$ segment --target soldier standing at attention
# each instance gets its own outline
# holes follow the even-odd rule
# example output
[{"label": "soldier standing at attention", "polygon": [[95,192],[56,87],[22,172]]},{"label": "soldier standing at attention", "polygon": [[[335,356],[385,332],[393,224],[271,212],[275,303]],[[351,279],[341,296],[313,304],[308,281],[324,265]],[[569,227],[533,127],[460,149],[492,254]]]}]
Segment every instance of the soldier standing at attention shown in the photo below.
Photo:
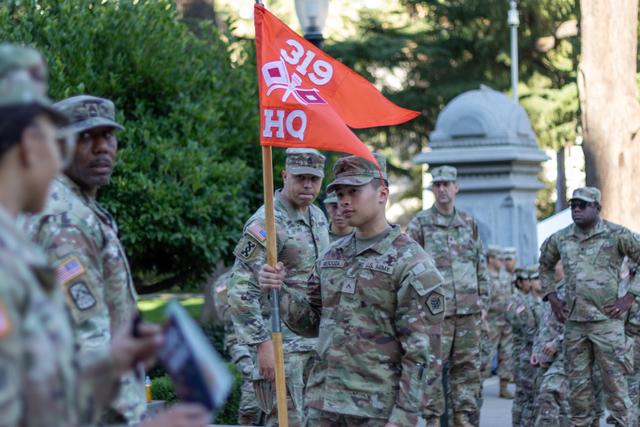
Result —
[{"label": "soldier standing at attention", "polygon": [[[511,326],[506,319],[506,308],[511,298],[512,292],[512,285],[501,278],[502,256],[502,249],[497,246],[489,246],[487,252],[487,265],[490,281],[490,292],[491,298],[488,308],[489,337],[488,344],[490,349],[487,353],[489,359],[486,364],[490,370],[494,354],[498,355],[498,365],[497,372],[500,382],[499,397],[512,400],[513,396],[508,390],[508,385],[512,380],[512,359],[513,355],[512,342],[512,331]],[[484,377],[489,377],[488,372]]]},{"label": "soldier standing at attention", "polygon": [[[633,262],[640,263],[640,237],[623,227],[600,218],[601,192],[593,187],[584,187],[574,191],[570,202],[573,224],[555,233],[546,240],[541,248],[540,267],[543,295],[551,304],[554,314],[561,322],[565,322],[565,354],[571,356],[565,358],[565,370],[569,380],[569,398],[572,425],[587,426],[594,422],[591,407],[594,400],[592,378],[592,372],[597,365],[602,374],[607,408],[610,414],[606,422],[619,426],[630,426],[631,402],[629,398],[626,377],[633,369],[627,358],[633,344],[633,339],[625,335],[624,317],[640,291],[640,283],[636,276],[631,280],[626,293],[619,298],[621,264],[626,255]],[[553,279],[555,263],[562,262],[565,273],[566,298],[562,299],[556,293]]]},{"label": "soldier standing at attention", "polygon": [[231,358],[231,362],[235,364],[242,376],[242,382],[240,388],[240,399],[238,411],[238,425],[261,425],[263,414],[256,402],[256,398],[252,381],[252,376],[254,369],[253,358],[250,350],[247,345],[239,341],[230,316],[227,292],[228,292],[228,283],[231,278],[231,269],[225,273],[219,276],[212,288],[212,295],[217,316],[224,326],[224,348]]},{"label": "soldier standing at attention", "polygon": [[[275,215],[278,257],[287,268],[286,285],[305,294],[307,289],[307,281],[320,254],[329,244],[328,225],[323,212],[313,204],[320,191],[324,174],[325,157],[316,150],[308,149],[287,149],[286,169],[283,174],[284,187],[275,194]],[[236,256],[229,294],[230,311],[239,340],[257,351],[257,366],[261,379],[274,380],[274,350],[271,338],[270,315],[270,302],[259,286],[258,272],[266,260],[265,210],[262,206],[245,224],[243,235],[234,252]],[[290,427],[299,426],[302,421],[305,384],[309,365],[317,340],[300,336],[283,327],[283,336],[288,397],[288,414]],[[268,426],[277,424],[277,411],[273,408],[262,408],[268,415],[266,422]],[[256,386],[271,385],[258,380]]]},{"label": "soldier standing at attention", "polygon": [[[115,107],[110,100],[83,95],[69,98],[56,104],[56,108],[71,119],[70,128],[77,136],[78,140],[73,161],[53,183],[45,211],[29,220],[29,233],[34,241],[44,248],[56,268],[56,274],[63,287],[69,308],[76,325],[78,343],[82,356],[91,357],[107,353],[113,333],[136,312],[137,295],[124,249],[119,239],[117,224],[109,212],[99,204],[96,198],[99,189],[110,182],[117,155],[118,143],[115,132],[123,129],[115,120]],[[132,372],[122,377],[119,395],[100,420],[105,423],[138,423],[146,409],[144,382]]]},{"label": "soldier standing at attention", "polygon": [[[77,352],[74,331],[65,303],[65,297],[54,268],[49,263],[45,254],[20,231],[15,222],[16,215],[41,211],[45,205],[50,184],[74,154],[73,138],[63,138],[58,126],[67,119],[53,108],[46,96],[46,70],[43,60],[36,50],[4,44],[0,46],[0,425],[5,426],[38,427],[63,426],[74,427],[94,425],[97,417],[116,395],[120,376],[139,362],[149,362],[162,343],[161,329],[156,326],[141,324],[138,329],[139,337],[133,338],[131,317],[124,323],[103,354],[89,358]],[[206,426],[209,415],[200,405],[178,405],[144,423],[140,427]]]},{"label": "soldier standing at attention", "polygon": [[439,353],[441,324],[445,308],[445,299],[440,288],[442,278],[430,258],[419,245],[395,225],[389,225],[385,217],[385,208],[389,194],[384,157],[375,155],[381,171],[368,161],[352,155],[338,160],[333,170],[335,178],[327,190],[335,192],[348,223],[356,228],[356,232],[333,243],[317,261],[306,295],[302,295],[289,287],[286,280],[286,267],[280,262],[276,269],[264,264],[260,273],[260,284],[265,289],[281,289],[281,302],[285,323],[294,330],[307,336],[319,336],[315,360],[306,389],[307,427],[414,427],[420,416],[425,416],[428,426],[437,426],[442,413],[441,362]]},{"label": "soldier standing at attention", "polygon": [[329,217],[330,222],[329,229],[329,236],[331,242],[350,234],[354,231],[354,228],[348,225],[344,217],[338,208],[338,202],[335,193],[331,193],[325,198],[323,202]]},{"label": "soldier standing at attention", "polygon": [[437,268],[444,278],[442,288],[446,298],[446,309],[442,337],[442,351],[443,359],[448,365],[448,388],[455,426],[468,427],[478,416],[479,409],[477,400],[480,392],[481,375],[480,370],[480,349],[482,298],[486,298],[489,287],[483,248],[479,238],[477,224],[470,215],[455,208],[455,199],[459,189],[457,181],[457,170],[450,166],[441,166],[432,170],[432,188],[436,201],[430,209],[418,213],[408,225],[407,232],[434,260]]}]

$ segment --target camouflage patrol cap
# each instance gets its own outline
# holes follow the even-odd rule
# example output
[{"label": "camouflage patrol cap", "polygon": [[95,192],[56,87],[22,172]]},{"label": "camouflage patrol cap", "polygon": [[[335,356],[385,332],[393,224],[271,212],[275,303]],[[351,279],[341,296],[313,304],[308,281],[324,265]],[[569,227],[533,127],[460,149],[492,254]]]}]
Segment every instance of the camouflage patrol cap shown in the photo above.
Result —
[{"label": "camouflage patrol cap", "polygon": [[[67,117],[53,108],[52,103],[46,96],[46,82],[35,76],[31,68],[46,67],[39,53],[33,49],[7,44],[0,44],[0,107],[16,107],[34,105],[38,107],[60,125],[67,123]],[[6,120],[12,120],[11,116],[2,118]],[[41,72],[46,76],[46,70]]]},{"label": "camouflage patrol cap", "polygon": [[574,190],[571,200],[581,200],[587,202],[595,202],[599,204],[601,203],[601,194],[600,190],[594,187],[582,187]]},{"label": "camouflage patrol cap", "polygon": [[529,279],[538,279],[539,277],[539,264],[535,264],[528,267],[527,268],[529,275]]},{"label": "camouflage patrol cap", "polygon": [[80,95],[68,98],[55,104],[55,108],[69,117],[70,121],[70,127],[74,132],[79,133],[98,127],[108,127],[120,130],[125,130],[122,126],[115,121],[115,107],[113,102],[107,99],[97,97],[88,95]]},{"label": "camouflage patrol cap", "polygon": [[328,194],[325,198],[323,202],[323,204],[338,204],[338,199],[335,193],[335,192]]},{"label": "camouflage patrol cap", "polygon": [[290,148],[286,150],[286,170],[294,175],[302,175],[307,174],[317,176],[323,179],[324,175],[324,169],[326,157],[317,150],[304,148]]},{"label": "camouflage patrol cap", "polygon": [[514,247],[504,247],[502,250],[502,255],[503,259],[516,259],[517,253],[517,249]]},{"label": "camouflage patrol cap", "polygon": [[337,161],[333,169],[334,180],[327,186],[327,192],[333,192],[336,185],[343,185],[360,186],[370,183],[373,179],[382,178],[388,181],[386,169],[386,159],[381,155],[377,153],[372,153],[380,167],[379,171],[375,164],[358,156],[347,156],[342,158]]},{"label": "camouflage patrol cap", "polygon": [[446,166],[435,167],[431,172],[432,178],[432,182],[452,182],[457,180],[457,170],[455,167],[444,165]]},{"label": "camouflage patrol cap", "polygon": [[488,245],[486,253],[487,257],[491,256],[492,257],[500,257],[502,253],[502,250],[500,246],[496,245]]},{"label": "camouflage patrol cap", "polygon": [[528,280],[529,278],[529,272],[526,268],[520,267],[515,269],[514,274],[514,279],[512,284],[516,283],[518,279],[524,280]]}]

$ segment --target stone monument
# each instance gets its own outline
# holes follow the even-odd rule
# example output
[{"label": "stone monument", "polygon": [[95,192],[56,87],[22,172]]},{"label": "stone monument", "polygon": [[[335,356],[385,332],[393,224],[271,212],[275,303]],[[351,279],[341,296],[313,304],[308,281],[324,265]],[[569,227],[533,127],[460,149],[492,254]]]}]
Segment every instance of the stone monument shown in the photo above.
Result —
[{"label": "stone monument", "polygon": [[[538,179],[542,162],[549,159],[538,147],[529,119],[524,109],[510,98],[486,86],[481,86],[479,90],[467,91],[454,98],[439,114],[434,131],[430,135],[429,148],[415,157],[414,161],[419,164],[426,164],[431,168],[446,164],[457,167],[460,191],[457,197],[457,206],[473,215],[479,223],[480,235],[484,245],[493,244],[518,247],[518,264],[528,265],[538,261],[535,200],[537,191],[544,186]],[[425,193],[429,191],[430,178],[428,171],[423,180]]]}]

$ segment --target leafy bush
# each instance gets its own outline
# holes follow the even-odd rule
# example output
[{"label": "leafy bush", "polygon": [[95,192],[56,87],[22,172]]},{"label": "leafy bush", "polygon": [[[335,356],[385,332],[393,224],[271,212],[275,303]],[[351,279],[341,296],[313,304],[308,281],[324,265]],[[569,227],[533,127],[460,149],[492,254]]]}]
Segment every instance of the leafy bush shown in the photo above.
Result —
[{"label": "leafy bush", "polygon": [[197,35],[177,19],[173,0],[21,0],[1,3],[0,8],[0,39],[36,46],[44,53],[50,68],[50,94],[55,100],[84,93],[110,98],[118,107],[118,119],[127,129],[120,134],[119,163],[112,182],[98,197],[114,214],[120,225],[121,235],[138,282],[177,284],[184,287],[201,281],[217,261],[228,259],[245,220],[261,201],[261,170],[258,128],[256,74],[252,50],[228,34],[220,34],[212,24],[203,24]]},{"label": "leafy bush", "polygon": [[177,397],[174,390],[173,384],[168,376],[160,376],[162,377],[153,378],[151,386],[152,400],[162,400],[168,403],[172,403],[177,401]]}]

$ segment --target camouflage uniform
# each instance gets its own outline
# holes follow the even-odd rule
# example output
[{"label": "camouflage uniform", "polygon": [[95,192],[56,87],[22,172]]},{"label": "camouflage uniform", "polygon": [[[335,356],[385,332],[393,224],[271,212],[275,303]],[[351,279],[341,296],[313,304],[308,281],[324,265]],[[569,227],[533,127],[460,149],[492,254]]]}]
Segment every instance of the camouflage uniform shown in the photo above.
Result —
[{"label": "camouflage uniform", "polygon": [[[229,295],[230,312],[239,340],[252,347],[271,339],[270,316],[270,305],[267,294],[261,291],[258,283],[257,274],[266,260],[265,210],[262,206],[245,224],[243,235],[234,252],[236,257]],[[319,255],[329,244],[328,223],[322,211],[314,205],[309,206],[308,215],[304,215],[291,208],[280,189],[275,194],[275,216],[277,239],[278,260],[284,264],[287,272],[286,285],[302,292],[306,292],[308,278]],[[316,340],[302,337],[283,327],[282,331],[285,357],[285,365],[288,393],[288,407],[289,425],[294,426],[302,424],[304,395],[304,386]],[[287,159],[287,170],[294,174],[298,172],[318,174],[323,172],[325,158],[315,150],[294,151],[289,148]],[[277,424],[277,411],[273,410],[267,419],[267,425]],[[256,371],[254,377],[259,378]]]},{"label": "camouflage uniform", "polygon": [[[624,320],[611,319],[604,312],[603,306],[618,299],[620,266],[625,255],[635,262],[640,261],[640,239],[626,228],[600,219],[593,228],[585,232],[573,224],[549,237],[542,246],[540,262],[543,291],[545,295],[554,291],[553,283],[554,265],[561,259],[566,276],[566,302],[569,314],[565,327],[565,352],[573,356],[565,358],[565,368],[570,384],[569,400],[571,407],[571,422],[576,425],[589,425],[593,418],[589,410],[594,398],[591,375],[594,366],[598,366],[603,374],[603,385],[607,398],[607,406],[611,421],[620,425],[629,425],[631,402],[628,395],[626,376],[633,370],[629,359],[634,340],[625,336]],[[576,190],[572,198],[600,203],[600,192],[594,188],[587,187]],[[629,292],[635,295],[640,294],[640,283],[635,278],[629,285]]]},{"label": "camouflage uniform", "polygon": [[[439,351],[442,320],[445,308],[445,299],[440,288],[442,278],[428,255],[397,226],[391,226],[373,239],[364,242],[352,234],[333,243],[317,261],[306,296],[287,286],[283,287],[281,303],[287,326],[306,336],[319,336],[316,356],[306,389],[307,426],[384,426],[386,422],[393,422],[401,426],[414,426],[422,414],[431,426],[442,413],[441,362]],[[363,185],[379,175],[374,165],[360,158],[349,156],[338,161],[334,168],[335,184]],[[384,158],[376,156],[380,167],[384,170]]]},{"label": "camouflage uniform", "polygon": [[227,298],[227,293],[228,283],[231,277],[231,270],[219,276],[213,286],[213,291],[212,295],[218,318],[223,322],[224,328],[224,345],[225,351],[231,356],[231,361],[235,364],[242,375],[241,394],[239,406],[238,421],[238,425],[260,425],[263,414],[256,402],[256,398],[251,379],[254,370],[253,357],[249,347],[239,341],[236,335],[229,311],[229,306]]},{"label": "camouflage uniform", "polygon": [[[124,249],[118,237],[118,229],[114,218],[93,198],[86,195],[76,183],[63,174],[53,182],[46,208],[41,214],[29,220],[28,231],[33,240],[45,249],[56,269],[71,313],[76,325],[77,337],[81,353],[88,357],[100,356],[108,353],[112,333],[120,328],[125,321],[129,321],[136,310],[137,296]],[[79,96],[60,102],[55,106],[70,116],[77,132],[88,125],[120,127],[114,121],[114,105],[108,100],[87,96]],[[109,411],[101,418],[106,422],[139,422],[146,409],[143,374],[138,379],[132,371],[122,377],[120,393]]]},{"label": "camouflage uniform", "polygon": [[[0,206],[0,425],[28,427],[74,427],[89,425],[116,393],[118,381],[110,358],[103,358],[81,365],[76,353],[74,332],[56,276],[44,253],[24,236],[9,213]],[[28,102],[36,104],[54,117],[58,117],[45,97],[46,84],[32,82],[29,71],[45,73],[45,67],[38,51],[7,44],[0,44],[0,104],[4,107],[18,106]]]},{"label": "camouflage uniform", "polygon": [[[517,427],[529,427],[533,422],[534,401],[535,395],[534,389],[536,370],[530,363],[530,358],[535,334],[537,327],[537,320],[532,297],[518,290],[513,295],[506,311],[506,319],[512,327],[513,335],[514,381],[516,385],[516,392],[512,408],[512,426]],[[516,278],[528,279],[528,271],[519,268],[516,272]]]},{"label": "camouflage uniform", "polygon": [[[452,217],[441,215],[435,205],[429,209],[418,213],[408,225],[407,233],[422,246],[433,259],[444,280],[442,288],[446,298],[445,320],[443,324],[442,345],[443,360],[448,364],[449,396],[455,418],[461,416],[470,419],[477,417],[481,378],[480,367],[480,343],[482,298],[486,298],[488,291],[488,280],[482,244],[479,239],[477,224],[471,216],[456,209]],[[441,167],[433,170],[433,181],[453,181],[456,177],[455,169],[450,167]]]}]

